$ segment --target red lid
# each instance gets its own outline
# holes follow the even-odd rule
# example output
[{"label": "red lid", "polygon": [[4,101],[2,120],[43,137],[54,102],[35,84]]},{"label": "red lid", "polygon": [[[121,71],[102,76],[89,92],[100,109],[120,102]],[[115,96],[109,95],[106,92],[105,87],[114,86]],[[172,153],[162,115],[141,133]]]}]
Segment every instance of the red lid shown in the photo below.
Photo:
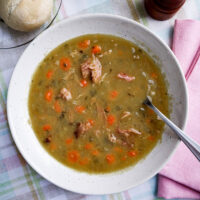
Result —
[{"label": "red lid", "polygon": [[168,10],[175,10],[181,7],[185,2],[185,0],[153,0],[155,1],[155,5],[156,3],[160,8]]}]

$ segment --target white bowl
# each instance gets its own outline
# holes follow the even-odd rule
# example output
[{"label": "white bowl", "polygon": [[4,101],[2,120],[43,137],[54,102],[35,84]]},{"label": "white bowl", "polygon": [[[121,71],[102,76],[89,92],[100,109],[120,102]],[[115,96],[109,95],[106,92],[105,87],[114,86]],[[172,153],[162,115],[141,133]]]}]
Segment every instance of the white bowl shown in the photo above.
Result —
[{"label": "white bowl", "polygon": [[171,118],[179,127],[183,128],[186,120],[187,110],[187,95],[185,79],[178,63],[174,55],[167,45],[163,43],[160,39],[143,26],[134,21],[123,17],[103,14],[77,16],[65,20],[58,23],[41,34],[28,46],[19,60],[16,66],[9,86],[7,107],[8,115],[8,119],[13,138],[19,150],[28,163],[42,176],[59,187],[75,192],[87,194],[106,194],[119,192],[142,183],[158,173],[173,153],[179,142],[178,138],[166,128],[162,137],[162,142],[159,142],[150,154],[136,165],[120,171],[106,174],[90,174],[77,171],[67,167],[60,163],[50,156],[40,144],[29,123],[28,102],[28,97],[32,76],[39,64],[49,52],[59,45],[68,40],[75,37],[86,34],[98,33],[115,35],[132,41],[140,46],[150,54],[159,65],[162,71],[166,75],[166,79],[169,85],[168,91],[172,98],[172,109]]}]

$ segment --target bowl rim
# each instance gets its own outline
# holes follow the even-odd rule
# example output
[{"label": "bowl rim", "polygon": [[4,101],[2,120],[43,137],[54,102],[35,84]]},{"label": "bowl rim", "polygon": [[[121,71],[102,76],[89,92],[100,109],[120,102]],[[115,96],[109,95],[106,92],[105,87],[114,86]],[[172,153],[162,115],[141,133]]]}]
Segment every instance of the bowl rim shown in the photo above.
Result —
[{"label": "bowl rim", "polygon": [[[49,178],[47,174],[41,172],[38,166],[33,163],[30,157],[27,156],[26,153],[23,148],[21,148],[16,137],[15,131],[13,126],[12,125],[10,105],[12,100],[11,98],[12,94],[11,93],[11,89],[13,85],[14,84],[13,79],[15,73],[18,69],[18,65],[23,57],[24,53],[36,42],[44,35],[48,34],[48,32],[59,27],[61,25],[71,21],[77,21],[77,20],[85,18],[85,19],[90,18],[109,18],[115,20],[119,20],[128,22],[140,28],[152,36],[167,49],[170,55],[174,60],[177,66],[177,68],[180,74],[183,81],[183,87],[185,95],[185,115],[183,119],[182,126],[180,127],[183,131],[184,130],[186,123],[188,115],[188,94],[186,82],[183,72],[179,63],[177,59],[172,51],[166,43],[150,30],[148,28],[141,24],[133,20],[126,17],[121,16],[112,14],[108,14],[97,13],[93,14],[84,14],[73,16],[70,17],[60,21],[44,31],[35,38],[28,46],[24,51],[18,60],[11,77],[8,89],[7,102],[7,113],[8,121],[12,137],[19,151],[29,165],[39,174],[48,181],[59,187],[63,189],[68,190],[66,187],[64,187],[57,182],[55,182]],[[174,153],[178,146],[180,142],[180,141],[177,137],[177,140],[174,148],[169,155],[165,160],[158,168],[151,173],[147,177],[140,181],[138,181],[138,184],[134,186],[130,184],[129,186],[122,188],[119,190],[113,190],[110,192],[105,192],[107,193],[101,192],[97,193],[92,191],[89,193],[77,188],[74,188],[74,190],[70,188],[70,191],[82,194],[91,195],[98,195],[118,193],[129,189],[133,187],[135,187],[145,182],[151,178],[159,173],[159,172],[170,159]]]}]

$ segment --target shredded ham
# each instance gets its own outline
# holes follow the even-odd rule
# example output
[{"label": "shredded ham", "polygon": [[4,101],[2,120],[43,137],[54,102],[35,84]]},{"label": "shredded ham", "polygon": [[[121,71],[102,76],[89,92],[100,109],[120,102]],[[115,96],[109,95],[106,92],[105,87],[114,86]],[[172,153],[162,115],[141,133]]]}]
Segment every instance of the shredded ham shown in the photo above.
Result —
[{"label": "shredded ham", "polygon": [[132,114],[128,111],[124,111],[126,112],[123,112],[121,119],[123,119],[131,115]]},{"label": "shredded ham", "polygon": [[67,100],[68,101],[72,99],[72,96],[70,91],[65,88],[62,88],[60,92],[60,94],[61,98]]},{"label": "shredded ham", "polygon": [[118,78],[126,80],[128,82],[130,82],[136,79],[135,78],[134,76],[129,76],[126,74],[122,72],[117,75]]},{"label": "shredded ham", "polygon": [[137,130],[133,128],[129,128],[128,130],[131,134],[132,133],[140,135],[143,134]]},{"label": "shredded ham", "polygon": [[126,137],[129,137],[131,133],[139,135],[142,133],[137,130],[133,128],[125,129],[119,129],[118,127],[117,132],[121,134],[122,134]]},{"label": "shredded ham", "polygon": [[126,146],[127,144],[127,142],[122,140],[123,139],[117,138],[115,134],[109,134],[108,136],[108,140],[112,143],[121,145]]},{"label": "shredded ham", "polygon": [[81,72],[84,79],[88,78],[91,74],[92,79],[94,83],[98,83],[100,81],[102,72],[102,66],[98,58],[93,54],[92,53],[92,57],[87,59],[82,65],[81,63]]},{"label": "shredded ham", "polygon": [[92,127],[91,123],[90,122],[87,122],[83,123],[79,123],[78,122],[77,127],[74,133],[75,137],[77,138],[81,135],[82,135]]},{"label": "shredded ham", "polygon": [[109,141],[113,143],[116,143],[117,139],[115,135],[113,134],[109,134],[108,137]]}]

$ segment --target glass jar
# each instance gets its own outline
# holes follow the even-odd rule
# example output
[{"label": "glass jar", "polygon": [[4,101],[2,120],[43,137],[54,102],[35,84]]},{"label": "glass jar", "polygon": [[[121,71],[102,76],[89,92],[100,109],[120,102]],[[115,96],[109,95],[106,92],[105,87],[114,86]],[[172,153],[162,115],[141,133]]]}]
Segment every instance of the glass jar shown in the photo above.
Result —
[{"label": "glass jar", "polygon": [[174,16],[174,15],[182,6],[185,2],[187,0],[145,0],[145,7],[149,15],[153,18],[159,20],[166,20]]}]

